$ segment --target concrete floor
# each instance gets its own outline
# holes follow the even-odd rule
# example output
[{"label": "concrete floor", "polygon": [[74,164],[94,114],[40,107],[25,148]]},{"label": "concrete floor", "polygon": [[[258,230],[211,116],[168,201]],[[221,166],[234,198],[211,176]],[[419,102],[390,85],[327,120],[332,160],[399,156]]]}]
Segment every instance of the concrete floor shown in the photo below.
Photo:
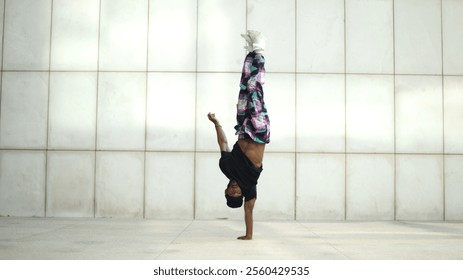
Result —
[{"label": "concrete floor", "polygon": [[235,240],[244,232],[244,222],[235,220],[208,220],[180,221],[97,219],[48,218],[20,218],[0,217],[0,260],[54,260],[58,259],[89,260],[132,260],[195,260],[223,260],[227,259],[238,260],[244,259],[255,260],[280,259],[303,260],[429,260],[463,260],[463,223],[441,222],[306,222],[256,221],[254,227],[254,240],[250,241]]}]

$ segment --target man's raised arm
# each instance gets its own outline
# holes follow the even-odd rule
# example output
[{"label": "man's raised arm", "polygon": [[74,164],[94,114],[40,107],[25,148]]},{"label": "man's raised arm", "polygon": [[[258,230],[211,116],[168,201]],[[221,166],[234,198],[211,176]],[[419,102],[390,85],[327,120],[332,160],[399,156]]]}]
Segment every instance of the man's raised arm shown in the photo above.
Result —
[{"label": "man's raised arm", "polygon": [[214,123],[216,131],[217,136],[217,140],[219,147],[221,151],[230,152],[230,148],[229,148],[227,139],[225,134],[217,118],[216,118],[214,113],[209,113],[208,115],[208,119],[212,122]]}]

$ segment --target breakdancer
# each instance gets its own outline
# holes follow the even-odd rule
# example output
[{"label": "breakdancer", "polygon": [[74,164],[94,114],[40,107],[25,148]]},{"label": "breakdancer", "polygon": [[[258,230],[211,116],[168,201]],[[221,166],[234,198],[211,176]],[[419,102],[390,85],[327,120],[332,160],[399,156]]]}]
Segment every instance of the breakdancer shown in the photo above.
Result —
[{"label": "breakdancer", "polygon": [[221,157],[219,161],[219,166],[224,175],[228,178],[229,182],[225,190],[227,205],[232,208],[240,208],[244,204],[246,234],[237,238],[243,240],[251,240],[253,236],[253,210],[257,197],[256,185],[263,168],[263,158],[266,144],[270,143],[270,122],[264,100],[263,88],[265,71],[264,65],[265,61],[263,54],[265,46],[265,37],[259,32],[250,30],[245,34],[240,35],[246,40],[248,53],[245,58],[240,83],[240,89],[238,99],[235,131],[238,138],[231,151],[228,145],[227,139],[220,123],[214,113],[209,113],[208,118],[215,126]]}]

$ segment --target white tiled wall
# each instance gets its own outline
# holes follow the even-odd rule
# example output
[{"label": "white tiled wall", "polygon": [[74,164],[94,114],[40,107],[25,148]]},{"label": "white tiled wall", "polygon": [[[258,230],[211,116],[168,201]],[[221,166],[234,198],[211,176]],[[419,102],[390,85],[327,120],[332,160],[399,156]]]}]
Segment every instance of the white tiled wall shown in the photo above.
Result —
[{"label": "white tiled wall", "polygon": [[266,71],[277,72],[294,72],[295,68],[295,9],[296,1],[292,0],[247,0],[247,28],[253,30],[258,30],[263,33],[269,42],[266,52],[266,56],[271,57],[275,57],[266,66]]},{"label": "white tiled wall", "polygon": [[463,13],[463,2],[456,0],[444,0],[442,3],[442,8],[444,16],[442,19],[442,24],[443,32],[442,36],[443,42],[443,59],[444,75],[463,75],[463,53],[460,51],[463,47],[463,29],[459,27],[463,24],[463,17],[461,16]]},{"label": "white tiled wall", "polygon": [[145,150],[145,124],[146,118],[145,114],[146,108],[146,73],[124,72],[104,72],[99,74],[98,95],[97,132],[97,148],[101,150]]},{"label": "white tiled wall", "polygon": [[217,140],[215,130],[211,125],[207,118],[208,112],[214,112],[221,122],[222,127],[227,128],[225,131],[231,149],[235,137],[233,128],[236,123],[236,107],[237,97],[236,88],[239,88],[240,73],[197,73],[196,107],[196,150],[201,151],[218,151]]},{"label": "white tiled wall", "polygon": [[156,219],[190,219],[194,218],[194,183],[195,161],[194,152],[173,153],[169,152],[149,152],[146,155],[145,174],[146,172],[145,191],[145,217]]},{"label": "white tiled wall", "polygon": [[394,78],[390,75],[347,75],[346,80],[346,146],[347,152],[394,153]]},{"label": "white tiled wall", "polygon": [[4,72],[2,76],[2,97],[1,116],[0,123],[1,127],[0,136],[0,148],[31,149],[45,149],[47,146],[47,126],[48,104],[48,88],[49,78],[47,73],[39,72]]},{"label": "white tiled wall", "polygon": [[445,204],[446,219],[451,220],[461,220],[463,213],[463,198],[462,194],[463,184],[462,186],[463,178],[463,155],[446,155],[445,158],[445,196],[446,206]]},{"label": "white tiled wall", "polygon": [[394,16],[393,11],[393,1],[350,0],[352,1],[346,1],[346,60],[346,71],[349,73],[366,73],[391,74],[395,71],[393,62],[394,58],[393,21]]},{"label": "white tiled wall", "polygon": [[[244,51],[244,40],[238,35],[246,30],[246,0],[237,0],[233,1],[225,0],[197,0],[198,6],[197,12],[198,16],[197,23],[197,61],[196,70],[210,72],[236,72],[239,68],[241,71]],[[170,44],[169,39],[164,43]],[[175,55],[174,51],[168,55]],[[220,92],[221,87],[215,89]]]},{"label": "white tiled wall", "polygon": [[49,70],[50,54],[51,17],[52,5],[52,0],[42,0],[38,1],[32,0],[22,0],[18,1],[4,0],[5,4],[3,33],[4,31],[3,70]]},{"label": "white tiled wall", "polygon": [[396,219],[401,220],[442,220],[444,217],[444,189],[443,185],[444,175],[443,167],[444,161],[442,155],[397,155],[396,160]]},{"label": "white tiled wall", "polygon": [[146,143],[148,150],[165,151],[194,151],[195,147],[195,104],[196,74],[192,73],[150,73],[148,77],[147,104],[147,117],[146,126],[147,130]]},{"label": "white tiled wall", "polygon": [[95,165],[95,153],[90,151],[49,151],[47,157],[47,216],[56,217],[94,217]]},{"label": "white tiled wall", "polygon": [[302,220],[344,220],[345,216],[346,172],[345,154],[310,154],[300,153],[297,158],[296,193],[296,218]]},{"label": "white tiled wall", "polygon": [[347,156],[346,163],[346,206],[347,212],[345,217],[349,220],[394,220],[394,155],[388,154],[352,154]]},{"label": "white tiled wall", "polygon": [[109,152],[105,151],[96,153],[95,190],[95,217],[122,217],[139,218],[143,217],[144,209],[145,188],[144,183],[144,166],[145,160],[143,152]]},{"label": "white tiled wall", "polygon": [[406,153],[443,153],[443,121],[442,102],[443,98],[442,89],[442,76],[403,76],[397,75],[395,78],[395,115],[396,137],[396,151]]},{"label": "white tiled wall", "polygon": [[245,43],[239,35],[247,29],[261,30],[267,38],[265,98],[271,121],[271,143],[267,146],[255,210],[255,219],[302,220],[463,220],[463,133],[461,127],[463,120],[463,1],[456,0],[64,0],[0,0],[0,87],[0,216],[107,217],[162,219],[242,219],[243,211],[226,208],[223,192],[228,181],[218,168],[219,152],[214,128],[207,119],[207,112],[215,112],[227,134],[230,146],[234,144],[235,111]]},{"label": "white tiled wall", "polygon": [[74,1],[62,0],[53,0],[53,13],[50,69],[57,71],[67,71],[71,70],[76,71],[96,71],[98,68],[99,17],[99,1],[89,0]]},{"label": "white tiled wall", "polygon": [[394,23],[395,45],[395,74],[427,74],[442,75],[442,49],[441,10],[442,2],[450,0],[394,0]]},{"label": "white tiled wall", "polygon": [[148,1],[144,0],[101,0],[99,43],[99,70],[108,71],[147,71],[147,51],[148,9]]},{"label": "white tiled wall", "polygon": [[444,79],[444,145],[446,153],[456,153],[463,154],[463,131],[461,128],[463,117],[463,91],[462,93],[463,85],[463,76],[446,76]]},{"label": "white tiled wall", "polygon": [[45,184],[46,156],[44,151],[30,151],[2,150],[0,153],[0,210],[2,215],[21,216],[44,216],[45,212],[45,199],[46,201]]},{"label": "white tiled wall", "polygon": [[197,12],[198,5],[197,1],[185,0],[177,0],[175,1],[167,0],[150,1],[149,37],[148,48],[149,48],[148,59],[148,69],[151,71],[195,71],[197,60],[196,56],[197,34]]},{"label": "white tiled wall", "polygon": [[296,183],[295,174],[295,169],[296,163],[294,153],[268,153],[265,157],[265,162],[263,167],[265,174],[259,181],[257,186],[258,190],[258,200],[256,201],[255,208],[260,210],[255,211],[255,219],[281,219],[290,220],[295,218],[295,187]]},{"label": "white tiled wall", "polygon": [[296,139],[297,143],[297,150],[301,152],[345,152],[345,119],[346,115],[345,96],[345,75],[333,74],[299,74],[297,77],[296,89],[297,93],[297,101],[295,106],[297,123]]},{"label": "white tiled wall", "polygon": [[[316,0],[297,0],[296,23],[296,45],[297,65],[296,69],[298,72],[321,73],[344,73],[345,69],[345,51],[344,0],[326,0],[322,1]],[[285,53],[280,54],[285,56]]]},{"label": "white tiled wall", "polygon": [[296,116],[295,109],[296,87],[295,80],[297,76],[293,74],[275,73],[266,74],[265,92],[266,96],[270,96],[272,97],[265,100],[269,112],[272,112],[270,116],[271,128],[271,145],[267,146],[266,151],[271,152],[295,152],[295,134],[296,124],[295,120]]},{"label": "white tiled wall", "polygon": [[95,150],[97,96],[97,74],[92,72],[54,72],[50,74],[49,96],[50,100],[49,104],[48,149],[62,149],[91,150]]}]

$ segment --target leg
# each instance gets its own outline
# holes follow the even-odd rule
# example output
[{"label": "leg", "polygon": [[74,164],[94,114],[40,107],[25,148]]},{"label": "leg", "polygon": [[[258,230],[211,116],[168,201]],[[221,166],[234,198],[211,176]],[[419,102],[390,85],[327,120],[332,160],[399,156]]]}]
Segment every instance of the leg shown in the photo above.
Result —
[{"label": "leg", "polygon": [[237,124],[235,127],[236,133],[240,139],[249,138],[255,142],[261,144],[266,144],[270,142],[270,121],[267,113],[267,109],[264,100],[263,85],[265,81],[265,59],[261,53],[259,53],[255,50],[247,55],[244,62],[240,84],[240,89],[237,107]]}]

